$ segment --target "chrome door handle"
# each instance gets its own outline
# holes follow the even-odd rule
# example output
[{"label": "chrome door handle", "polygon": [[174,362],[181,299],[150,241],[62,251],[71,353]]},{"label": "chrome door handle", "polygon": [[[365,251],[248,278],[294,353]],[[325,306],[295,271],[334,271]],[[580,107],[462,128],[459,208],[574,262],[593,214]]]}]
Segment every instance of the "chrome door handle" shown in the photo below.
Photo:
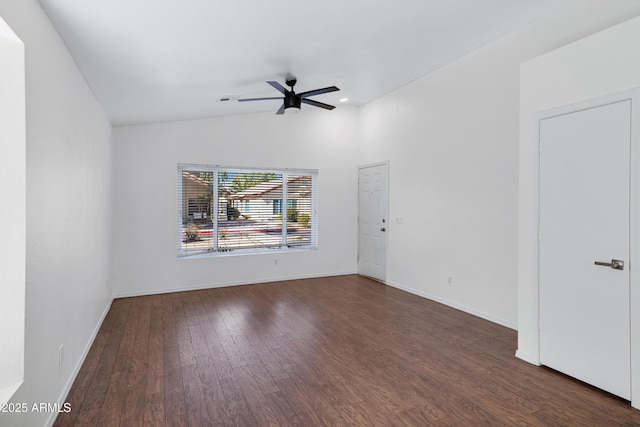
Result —
[{"label": "chrome door handle", "polygon": [[620,270],[624,270],[624,261],[620,260],[612,259],[610,263],[595,261],[594,263],[595,265],[609,267],[613,269]]}]

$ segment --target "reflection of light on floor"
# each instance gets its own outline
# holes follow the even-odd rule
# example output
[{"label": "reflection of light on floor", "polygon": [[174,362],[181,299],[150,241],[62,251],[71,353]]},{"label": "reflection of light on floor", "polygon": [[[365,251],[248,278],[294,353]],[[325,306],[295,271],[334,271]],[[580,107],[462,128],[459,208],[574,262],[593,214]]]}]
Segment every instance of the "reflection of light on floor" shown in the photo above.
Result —
[{"label": "reflection of light on floor", "polygon": [[[270,354],[274,352],[288,354],[296,353],[296,357],[311,361],[316,358],[315,345],[317,340],[313,338],[321,334],[316,323],[317,316],[315,309],[302,302],[291,301],[281,295],[275,298],[266,298],[258,302],[246,301],[240,301],[229,306],[220,316],[215,328],[224,327],[233,337],[233,346],[227,346],[229,357],[235,360],[244,358],[243,353],[250,355],[263,352]],[[256,342],[262,343],[263,349],[255,349]],[[295,365],[299,367],[300,363],[292,363],[291,370]],[[273,347],[274,342],[278,343],[277,347]]]},{"label": "reflection of light on floor", "polygon": [[[244,286],[220,288],[214,291],[206,290],[187,293],[181,301],[170,307],[166,313],[174,319],[175,329],[164,332],[174,337],[169,340],[180,348],[180,357],[188,361],[204,353],[215,355],[221,366],[240,370],[245,369],[247,373],[258,374],[268,379],[272,372],[277,376],[310,375],[309,366],[316,366],[317,361],[328,356],[321,350],[326,332],[326,309],[315,301],[312,295],[308,296],[278,282],[273,284],[261,284],[250,297],[240,289]],[[193,315],[185,316],[185,311],[190,311]],[[331,326],[329,333],[336,333]]]},{"label": "reflection of light on floor", "polygon": [[[236,314],[239,314],[236,319],[236,325],[243,329],[248,328],[253,332],[260,333],[265,335],[276,334],[280,335],[285,331],[293,327],[299,335],[297,338],[304,338],[316,331],[314,310],[310,307],[304,304],[297,304],[293,307],[291,302],[279,299],[271,301],[260,301],[260,312],[253,311],[251,302],[244,302],[240,305],[236,305]],[[265,310],[266,302],[272,305]]]}]

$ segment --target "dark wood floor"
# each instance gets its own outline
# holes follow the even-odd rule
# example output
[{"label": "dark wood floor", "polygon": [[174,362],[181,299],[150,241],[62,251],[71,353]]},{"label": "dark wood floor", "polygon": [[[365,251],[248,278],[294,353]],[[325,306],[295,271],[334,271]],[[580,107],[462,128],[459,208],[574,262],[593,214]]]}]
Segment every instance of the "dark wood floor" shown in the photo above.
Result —
[{"label": "dark wood floor", "polygon": [[515,358],[517,332],[356,275],[224,288],[115,300],[67,399],[73,410],[58,417],[55,426],[285,426],[440,426],[502,426],[589,426],[640,425],[640,412],[632,409],[629,403],[546,368],[532,366]]}]

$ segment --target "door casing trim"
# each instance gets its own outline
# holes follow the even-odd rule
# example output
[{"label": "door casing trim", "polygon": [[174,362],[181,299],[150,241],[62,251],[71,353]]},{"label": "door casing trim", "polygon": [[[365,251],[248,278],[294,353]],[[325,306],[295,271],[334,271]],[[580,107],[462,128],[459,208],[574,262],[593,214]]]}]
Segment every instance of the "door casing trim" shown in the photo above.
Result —
[{"label": "door casing trim", "polygon": [[[361,170],[372,167],[382,166],[386,166],[386,190],[385,210],[386,210],[385,214],[387,222],[387,230],[390,223],[389,218],[389,204],[390,182],[390,173],[389,160],[368,164],[357,166],[357,180],[358,178],[357,189],[358,192],[356,202],[358,205],[358,210],[357,236],[356,236],[358,244],[356,259],[359,260],[360,246],[359,248],[360,236],[359,218],[360,214],[359,209],[360,185],[359,180]],[[380,279],[364,275],[364,276],[374,280],[376,280],[386,284],[388,275],[388,264],[389,234],[388,231],[385,235],[385,255],[384,278]],[[356,267],[358,268],[359,262],[358,260]],[[359,270],[358,274],[362,274]]]},{"label": "door casing trim", "polygon": [[[540,203],[540,122],[546,119],[624,101],[631,101],[630,182],[630,245],[629,249],[630,289],[629,301],[630,307],[631,382],[631,403],[633,407],[640,409],[640,138],[640,88],[632,89],[535,113],[533,120],[533,130],[536,149],[534,176],[533,182],[535,198],[533,206],[533,223],[536,227],[535,235],[539,237],[540,229],[539,213]],[[532,239],[534,256],[532,281],[534,288],[532,294],[536,296],[531,301],[538,326],[540,320],[539,313],[539,238]],[[536,330],[538,346],[537,353],[528,356],[525,360],[534,364],[540,365],[540,333],[539,326]]]}]

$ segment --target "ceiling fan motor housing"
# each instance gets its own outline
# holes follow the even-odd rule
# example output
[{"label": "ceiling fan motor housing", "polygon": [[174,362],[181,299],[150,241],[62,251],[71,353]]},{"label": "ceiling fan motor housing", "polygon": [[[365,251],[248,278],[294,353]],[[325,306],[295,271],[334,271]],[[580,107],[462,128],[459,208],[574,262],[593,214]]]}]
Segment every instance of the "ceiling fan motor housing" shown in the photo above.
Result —
[{"label": "ceiling fan motor housing", "polygon": [[301,105],[301,100],[300,96],[293,94],[286,94],[284,100],[284,108],[286,109],[291,108],[295,108],[300,109]]}]

